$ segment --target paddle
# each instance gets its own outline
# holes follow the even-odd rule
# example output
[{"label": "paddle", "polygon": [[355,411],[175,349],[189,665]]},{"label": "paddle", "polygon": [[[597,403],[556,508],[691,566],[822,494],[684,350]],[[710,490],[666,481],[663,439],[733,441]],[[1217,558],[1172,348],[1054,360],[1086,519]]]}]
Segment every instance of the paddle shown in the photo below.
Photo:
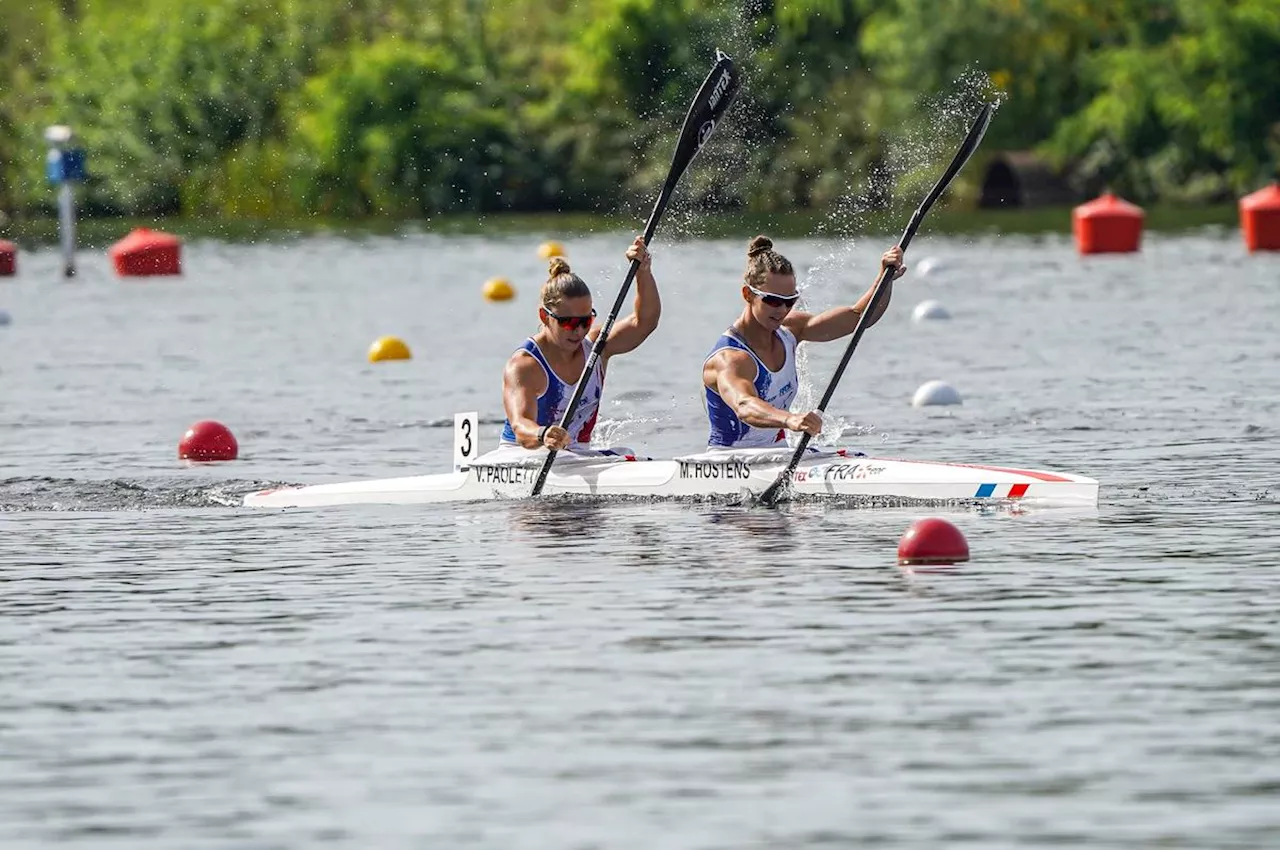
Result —
[{"label": "paddle", "polygon": [[[940,197],[977,148],[990,122],[994,106],[985,103],[965,139],[947,169],[914,212],[898,244],[905,252],[928,211]],[[820,413],[824,412],[867,326],[867,317],[876,313],[887,281],[896,273],[895,267],[881,270],[866,309],[860,316],[844,354],[822,397],[817,409]],[[811,434],[804,432],[787,466],[778,477],[761,495],[758,502],[765,505],[775,504],[782,490],[795,471],[811,439]]]},{"label": "paddle", "polygon": [[[644,230],[645,245],[649,244],[678,182],[697,154],[713,133],[717,123],[727,110],[736,95],[740,82],[735,66],[728,56],[717,49],[717,60],[692,102],[686,116],[667,176]],[[588,380],[606,347],[609,335],[640,265],[639,260],[633,260],[617,297],[587,360],[583,371],[559,423],[560,428],[567,428],[587,386]],[[531,492],[533,496],[539,495],[557,454],[556,450],[549,450]]]}]

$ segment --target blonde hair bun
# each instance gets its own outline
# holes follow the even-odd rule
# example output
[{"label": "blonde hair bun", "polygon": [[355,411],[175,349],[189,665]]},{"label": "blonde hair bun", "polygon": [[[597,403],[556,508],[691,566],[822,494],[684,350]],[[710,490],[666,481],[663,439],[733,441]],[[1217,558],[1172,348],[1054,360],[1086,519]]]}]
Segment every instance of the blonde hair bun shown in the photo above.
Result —
[{"label": "blonde hair bun", "polygon": [[590,289],[582,279],[571,271],[568,261],[562,257],[552,257],[549,262],[549,276],[541,290],[541,298],[543,306],[554,311],[566,298],[590,297]]},{"label": "blonde hair bun", "polygon": [[744,280],[748,286],[763,287],[767,282],[769,273],[788,275],[794,275],[794,268],[788,259],[773,249],[773,241],[766,236],[758,235],[749,242]]},{"label": "blonde hair bun", "polygon": [[754,257],[769,251],[773,248],[773,241],[764,235],[758,235],[751,240],[748,246],[747,253],[747,257]]}]

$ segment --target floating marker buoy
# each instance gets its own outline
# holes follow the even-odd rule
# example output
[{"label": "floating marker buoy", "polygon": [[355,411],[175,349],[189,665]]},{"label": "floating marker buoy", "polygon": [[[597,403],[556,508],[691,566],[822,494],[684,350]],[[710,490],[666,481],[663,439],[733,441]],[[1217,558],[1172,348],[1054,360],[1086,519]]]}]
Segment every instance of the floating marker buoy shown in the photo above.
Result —
[{"label": "floating marker buoy", "polygon": [[499,277],[490,280],[485,283],[483,289],[483,295],[485,299],[492,301],[503,301],[510,300],[515,297],[515,291],[513,287],[507,279]]},{"label": "floating marker buoy", "polygon": [[185,432],[178,445],[178,458],[199,462],[226,461],[236,460],[238,454],[238,444],[234,436],[226,426],[216,421],[207,420],[195,423]]},{"label": "floating marker buoy", "polygon": [[369,362],[376,362],[390,360],[409,360],[412,356],[409,347],[400,339],[393,336],[384,336],[374,341],[369,350],[368,356]]},{"label": "floating marker buoy", "polygon": [[968,543],[961,531],[947,520],[935,517],[922,519],[912,523],[901,539],[897,551],[899,565],[938,565],[953,564],[968,561],[970,555]]},{"label": "floating marker buoy", "polygon": [[926,257],[915,264],[915,270],[918,275],[927,276],[936,271],[941,271],[941,261],[936,258],[930,257]]},{"label": "floating marker buoy", "polygon": [[1250,252],[1263,251],[1280,251],[1280,182],[1273,182],[1271,185],[1248,195],[1240,200],[1239,206],[1242,229],[1247,248]]},{"label": "floating marker buoy", "polygon": [[912,315],[913,321],[917,323],[928,320],[946,320],[951,318],[950,314],[937,300],[927,300],[918,304],[914,309]]},{"label": "floating marker buoy", "polygon": [[1073,230],[1078,250],[1082,254],[1138,252],[1140,245],[1144,216],[1143,209],[1107,192],[1095,200],[1075,207],[1073,211]]},{"label": "floating marker buoy", "polygon": [[5,326],[11,324],[11,315],[6,311],[0,308],[0,326]]},{"label": "floating marker buoy", "polygon": [[0,276],[13,276],[16,272],[16,265],[17,247],[14,243],[4,240],[0,240]]},{"label": "floating marker buoy", "polygon": [[912,398],[912,405],[918,407],[940,405],[958,405],[962,403],[961,397],[957,390],[949,384],[940,380],[932,380],[919,387]]},{"label": "floating marker buoy", "polygon": [[142,276],[177,275],[181,273],[180,251],[182,242],[173,235],[144,228],[137,228],[112,246],[108,253],[119,276]]},{"label": "floating marker buoy", "polygon": [[548,241],[541,244],[538,251],[540,258],[547,259],[558,256],[563,257],[567,256],[564,248],[562,244],[556,241]]}]

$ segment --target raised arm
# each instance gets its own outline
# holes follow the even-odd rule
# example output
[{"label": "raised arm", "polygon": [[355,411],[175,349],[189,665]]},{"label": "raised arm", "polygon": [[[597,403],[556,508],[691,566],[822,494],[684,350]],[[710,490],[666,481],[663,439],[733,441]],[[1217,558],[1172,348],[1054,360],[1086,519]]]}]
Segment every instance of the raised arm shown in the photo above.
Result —
[{"label": "raised arm", "polygon": [[[635,294],[633,313],[617,321],[612,329],[605,353],[606,357],[627,353],[635,349],[658,327],[661,311],[661,303],[656,283],[651,270],[651,257],[644,243],[643,237],[637,237],[626,253],[628,261],[639,258],[641,262],[634,280]],[[598,336],[600,328],[592,328],[592,340]]]},{"label": "raised arm", "polygon": [[715,388],[724,402],[731,407],[739,420],[753,427],[764,428],[782,428],[793,431],[807,431],[815,436],[821,432],[821,418],[818,413],[796,414],[769,404],[759,397],[754,382],[757,373],[755,361],[746,353],[741,351],[723,350],[708,360],[704,368],[704,384]]},{"label": "raised arm", "polygon": [[[783,323],[795,335],[798,341],[808,341],[821,342],[834,340],[853,333],[860,317],[869,305],[875,287],[874,283],[853,306],[837,307],[818,314],[793,311]],[[875,324],[885,313],[892,297],[893,281],[906,271],[901,248],[896,246],[883,254],[881,260],[881,269],[895,268],[893,276],[884,283],[887,291],[876,312],[869,316],[868,326]]]}]

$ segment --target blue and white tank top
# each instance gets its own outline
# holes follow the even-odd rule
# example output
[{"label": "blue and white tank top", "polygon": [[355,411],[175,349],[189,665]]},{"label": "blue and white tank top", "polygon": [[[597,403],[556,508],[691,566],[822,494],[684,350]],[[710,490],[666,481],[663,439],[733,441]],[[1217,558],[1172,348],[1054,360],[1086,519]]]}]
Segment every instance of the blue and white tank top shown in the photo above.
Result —
[{"label": "blue and white tank top", "polygon": [[[575,384],[564,382],[549,365],[536,342],[529,337],[518,350],[533,357],[543,369],[547,379],[547,388],[537,399],[537,422],[539,426],[555,425],[559,423],[574,391]],[[604,379],[603,357],[601,358],[587,379],[588,383],[582,398],[567,429],[570,435],[570,448],[587,448],[590,444],[592,432],[597,420]],[[516,435],[508,419],[504,425],[499,445],[517,445]],[[584,358],[589,359],[593,343],[585,338],[582,343]]]},{"label": "blue and white tank top", "polygon": [[[760,398],[769,404],[785,410],[789,409],[798,389],[798,379],[795,362],[796,337],[784,326],[775,333],[786,349],[784,362],[778,372],[771,371],[732,327],[720,336],[704,362],[725,349],[746,351],[756,363],[755,389]],[[710,424],[710,435],[708,441],[709,447],[766,447],[785,441],[785,429],[764,429],[753,427],[741,421],[732,407],[722,399],[717,389],[704,386],[704,401]]]}]

